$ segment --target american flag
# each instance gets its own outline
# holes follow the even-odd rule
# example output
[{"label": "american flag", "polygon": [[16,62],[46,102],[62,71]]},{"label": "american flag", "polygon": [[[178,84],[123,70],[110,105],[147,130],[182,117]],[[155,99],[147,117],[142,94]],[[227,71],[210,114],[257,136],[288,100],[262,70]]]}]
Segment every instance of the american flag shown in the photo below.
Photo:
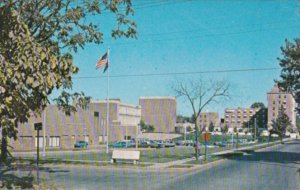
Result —
[{"label": "american flag", "polygon": [[96,69],[98,69],[104,66],[105,66],[103,73],[104,72],[107,70],[108,66],[108,53],[107,52],[97,61],[96,65]]}]

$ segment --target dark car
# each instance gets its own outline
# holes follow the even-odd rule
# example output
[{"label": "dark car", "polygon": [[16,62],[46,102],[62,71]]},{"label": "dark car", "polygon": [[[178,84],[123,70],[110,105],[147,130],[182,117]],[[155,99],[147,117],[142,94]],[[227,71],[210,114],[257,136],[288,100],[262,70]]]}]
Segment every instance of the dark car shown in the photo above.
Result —
[{"label": "dark car", "polygon": [[154,141],[158,144],[158,148],[165,148],[166,146],[165,142],[162,140],[156,140],[158,141]]},{"label": "dark car", "polygon": [[226,142],[220,141],[222,142],[215,142],[214,145],[221,147],[226,147],[227,146]]},{"label": "dark car", "polygon": [[138,147],[145,148],[149,147],[149,144],[147,142],[143,141],[138,143]]},{"label": "dark car", "polygon": [[188,140],[184,141],[185,146],[194,146],[195,144],[193,140]]},{"label": "dark car", "polygon": [[149,140],[148,142],[148,146],[150,146],[152,148],[159,148],[159,146],[157,142],[152,140]]},{"label": "dark car", "polygon": [[184,146],[185,144],[183,140],[177,140],[175,144],[178,146]]},{"label": "dark car", "polygon": [[85,141],[78,141],[74,144],[74,148],[87,148],[88,147],[88,143]]}]

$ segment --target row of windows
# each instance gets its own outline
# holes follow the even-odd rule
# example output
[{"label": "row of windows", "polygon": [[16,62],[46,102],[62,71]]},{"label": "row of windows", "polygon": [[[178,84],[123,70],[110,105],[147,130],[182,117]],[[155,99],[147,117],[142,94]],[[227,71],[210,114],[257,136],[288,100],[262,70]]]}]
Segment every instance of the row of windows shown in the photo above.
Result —
[{"label": "row of windows", "polygon": [[[278,104],[284,103],[283,104],[285,105],[286,104],[286,100],[285,99],[282,103],[279,99]],[[277,104],[276,103],[275,99],[274,101],[273,99],[273,105]]]},{"label": "row of windows", "polygon": [[[60,145],[60,137],[58,137],[54,136],[56,137],[50,137],[45,139],[46,140],[46,144],[45,145],[49,147],[59,147]],[[36,136],[35,139],[35,147],[39,146],[38,145],[38,143],[40,148],[44,146],[44,138],[43,137],[39,137],[39,143],[38,142],[37,143],[38,139]]]},{"label": "row of windows", "polygon": [[[276,107],[277,106],[271,108],[273,109],[271,110],[275,111]],[[283,108],[286,109],[286,105],[283,105]]]}]

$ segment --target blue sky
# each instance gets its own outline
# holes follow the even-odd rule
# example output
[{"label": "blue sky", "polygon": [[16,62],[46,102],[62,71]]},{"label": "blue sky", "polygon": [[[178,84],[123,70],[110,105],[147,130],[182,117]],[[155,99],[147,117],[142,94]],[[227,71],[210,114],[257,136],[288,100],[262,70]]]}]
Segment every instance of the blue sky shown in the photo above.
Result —
[{"label": "blue sky", "polygon": [[[231,0],[223,1],[219,0],[205,1],[198,0],[176,1],[137,0],[132,2],[136,11],[132,19],[138,24],[138,39],[121,39],[115,40],[110,37],[110,31],[115,25],[113,15],[107,13],[90,19],[99,24],[101,29],[104,33],[104,43],[99,45],[90,44],[74,55],[74,61],[80,70],[78,75],[74,76],[74,91],[83,91],[94,99],[106,99],[106,75],[100,70],[95,70],[95,64],[98,58],[110,47],[110,76],[189,72],[223,70],[273,68],[279,67],[277,59],[281,54],[280,49],[286,38],[290,40],[300,36],[300,2],[289,0],[283,1],[257,0]],[[231,99],[221,104],[210,105],[203,111],[216,111],[223,115],[224,108],[248,107],[254,102],[258,101],[266,103],[266,92],[270,90],[275,79],[279,77],[280,70],[269,70],[265,71],[239,72],[175,75],[110,77],[110,98],[120,98],[122,102],[137,104],[140,96],[174,96],[170,86],[175,79],[187,80],[200,78],[220,80],[227,80],[231,86],[230,92],[232,95]],[[177,113],[190,116],[192,112],[190,105],[183,99],[177,99]]]}]

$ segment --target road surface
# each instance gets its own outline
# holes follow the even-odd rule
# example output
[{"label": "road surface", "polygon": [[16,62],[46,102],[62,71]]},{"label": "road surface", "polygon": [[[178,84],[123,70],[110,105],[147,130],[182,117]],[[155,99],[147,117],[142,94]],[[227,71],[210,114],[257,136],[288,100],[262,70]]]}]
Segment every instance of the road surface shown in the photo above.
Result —
[{"label": "road surface", "polygon": [[129,168],[103,167],[76,165],[43,166],[42,171],[40,174],[49,183],[55,184],[59,189],[113,189],[170,189],[174,190],[189,189],[221,190],[226,189],[235,190],[250,190],[257,189],[262,190],[266,189],[279,190],[300,190],[300,141],[293,141],[282,145],[278,145],[257,151],[253,152],[248,152],[245,156],[234,157],[203,166],[198,166],[191,169],[152,169],[141,167],[130,166]]}]

